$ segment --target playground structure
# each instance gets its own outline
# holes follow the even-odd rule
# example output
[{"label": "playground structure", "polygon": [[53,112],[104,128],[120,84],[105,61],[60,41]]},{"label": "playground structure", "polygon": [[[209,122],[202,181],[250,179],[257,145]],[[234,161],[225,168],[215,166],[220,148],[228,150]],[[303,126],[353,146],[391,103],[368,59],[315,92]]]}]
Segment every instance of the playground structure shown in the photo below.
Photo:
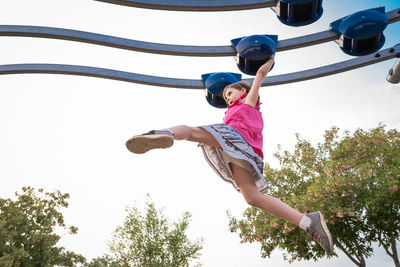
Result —
[{"label": "playground structure", "polygon": [[400,59],[395,63],[394,67],[389,70],[389,73],[387,77],[387,81],[393,83],[399,83],[400,81]]},{"label": "playground structure", "polygon": [[[197,46],[175,45],[145,42],[88,32],[66,29],[47,27],[15,25],[0,25],[0,36],[13,36],[49,38],[82,42],[141,52],[181,56],[196,56],[200,57],[231,56],[235,57],[239,70],[247,75],[254,75],[259,66],[266,61],[269,56],[278,52],[334,41],[338,44],[342,51],[356,57],[349,60],[312,69],[280,75],[268,76],[263,82],[262,86],[270,86],[290,83],[312,79],[347,71],[391,59],[400,57],[400,44],[379,51],[385,42],[383,31],[388,24],[400,21],[400,8],[385,13],[384,8],[375,8],[355,13],[331,23],[329,30],[308,35],[284,40],[278,40],[278,36],[246,36],[231,40],[231,45],[221,46]],[[232,73],[215,73],[203,74],[201,80],[168,78],[93,67],[56,64],[10,64],[0,66],[0,74],[42,73],[55,74],[65,74],[97,77],[157,86],[194,89],[206,89],[206,99],[213,107],[226,107],[221,100],[222,87],[228,84],[241,80],[241,75]],[[143,1],[121,0],[94,0],[121,5],[166,10],[189,11],[224,11],[271,7],[281,22],[291,26],[302,26],[315,22],[323,14],[322,1],[314,0],[275,0],[271,1],[251,0],[244,1],[232,0],[202,1],[198,0],[175,1],[149,0]],[[400,64],[398,60],[390,71],[387,80],[392,83],[400,83]],[[250,84],[253,79],[242,79]]]}]

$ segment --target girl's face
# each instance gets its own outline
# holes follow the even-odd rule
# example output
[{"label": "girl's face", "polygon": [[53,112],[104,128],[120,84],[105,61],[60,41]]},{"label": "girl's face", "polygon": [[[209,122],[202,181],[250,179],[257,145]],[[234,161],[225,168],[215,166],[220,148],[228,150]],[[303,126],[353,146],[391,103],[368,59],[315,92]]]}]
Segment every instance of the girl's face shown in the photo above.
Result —
[{"label": "girl's face", "polygon": [[225,95],[226,103],[230,106],[244,93],[247,91],[245,90],[247,89],[243,88],[240,90],[237,89],[232,87],[228,87],[225,91]]}]

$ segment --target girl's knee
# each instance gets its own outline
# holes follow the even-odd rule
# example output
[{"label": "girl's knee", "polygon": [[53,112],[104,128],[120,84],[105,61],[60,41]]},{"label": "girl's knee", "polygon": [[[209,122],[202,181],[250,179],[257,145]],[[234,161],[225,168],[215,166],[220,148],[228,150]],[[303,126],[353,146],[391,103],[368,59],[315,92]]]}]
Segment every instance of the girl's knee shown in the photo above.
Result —
[{"label": "girl's knee", "polygon": [[218,148],[222,147],[220,145],[213,135],[203,128],[201,127],[191,127],[190,134],[190,136],[188,140],[204,144],[210,146],[216,147]]},{"label": "girl's knee", "polygon": [[246,202],[251,206],[258,207],[259,205],[259,194],[261,194],[261,193],[257,191],[256,193],[249,193],[251,194],[242,193],[243,196]]},{"label": "girl's knee", "polygon": [[177,140],[187,140],[190,138],[191,134],[191,128],[193,128],[186,125],[178,125],[180,126],[171,127],[172,132],[173,130],[174,135],[174,139]]}]

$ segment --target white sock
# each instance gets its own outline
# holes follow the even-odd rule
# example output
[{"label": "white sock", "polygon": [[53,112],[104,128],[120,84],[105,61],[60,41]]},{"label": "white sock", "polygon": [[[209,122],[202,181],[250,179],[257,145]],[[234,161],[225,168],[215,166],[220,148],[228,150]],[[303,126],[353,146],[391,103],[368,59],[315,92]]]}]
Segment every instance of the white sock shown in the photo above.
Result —
[{"label": "white sock", "polygon": [[165,131],[170,132],[173,137],[174,135],[174,134],[172,130],[168,128],[160,130],[163,131]]},{"label": "white sock", "polygon": [[304,215],[303,216],[301,220],[300,219],[299,227],[304,230],[306,230],[311,224],[311,220],[308,216]]}]

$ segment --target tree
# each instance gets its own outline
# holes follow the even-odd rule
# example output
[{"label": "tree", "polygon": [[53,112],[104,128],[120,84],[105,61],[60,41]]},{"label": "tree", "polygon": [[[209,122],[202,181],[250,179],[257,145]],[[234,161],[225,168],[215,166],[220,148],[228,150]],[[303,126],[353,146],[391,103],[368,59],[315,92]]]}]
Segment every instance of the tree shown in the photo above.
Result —
[{"label": "tree", "polygon": [[127,215],[123,225],[117,228],[113,234],[113,238],[109,245],[109,248],[119,266],[136,266],[145,267],[168,266],[175,267],[186,266],[191,259],[197,259],[200,255],[199,251],[202,249],[202,240],[189,241],[185,233],[188,227],[191,215],[186,211],[180,220],[171,225],[168,220],[164,215],[162,209],[157,210],[154,204],[148,199],[146,203],[146,213],[144,214],[136,207],[127,208]]},{"label": "tree", "polygon": [[96,258],[91,260],[91,262],[85,264],[84,266],[87,267],[120,267],[120,266],[112,256],[106,254],[101,257]]},{"label": "tree", "polygon": [[[67,199],[69,198],[69,194],[63,194],[58,191],[50,193],[44,193],[42,189],[36,190],[30,187],[22,187],[22,193],[15,193],[17,199],[14,201],[10,199],[0,199],[0,266],[76,266],[76,264],[85,262],[85,257],[66,250],[62,247],[56,247],[57,242],[60,240],[60,236],[54,233],[55,227],[67,228],[64,222],[63,215],[58,209],[64,207],[68,207]],[[69,234],[76,234],[78,229],[72,225],[69,229]]]},{"label": "tree", "polygon": [[[395,130],[385,131],[384,126],[380,125],[369,131],[358,130],[352,135],[347,131],[340,140],[338,134],[338,129],[334,127],[326,132],[324,143],[313,147],[310,142],[301,139],[297,135],[297,143],[293,155],[287,151],[280,151],[274,155],[279,161],[280,169],[275,169],[266,163],[265,174],[271,185],[267,193],[281,199],[288,204],[303,213],[319,210],[323,212],[336,245],[358,266],[366,266],[365,259],[372,255],[374,242],[382,246],[398,267],[399,261],[396,246],[396,242],[400,235],[400,190],[400,133]],[[317,259],[325,255],[324,251],[317,245],[309,241],[303,231],[287,222],[254,208],[248,208],[244,214],[244,219],[239,220],[230,216],[230,228],[232,232],[239,232],[243,242],[261,242],[262,257],[268,257],[276,247],[286,250],[284,257],[291,261],[305,259]]]}]

